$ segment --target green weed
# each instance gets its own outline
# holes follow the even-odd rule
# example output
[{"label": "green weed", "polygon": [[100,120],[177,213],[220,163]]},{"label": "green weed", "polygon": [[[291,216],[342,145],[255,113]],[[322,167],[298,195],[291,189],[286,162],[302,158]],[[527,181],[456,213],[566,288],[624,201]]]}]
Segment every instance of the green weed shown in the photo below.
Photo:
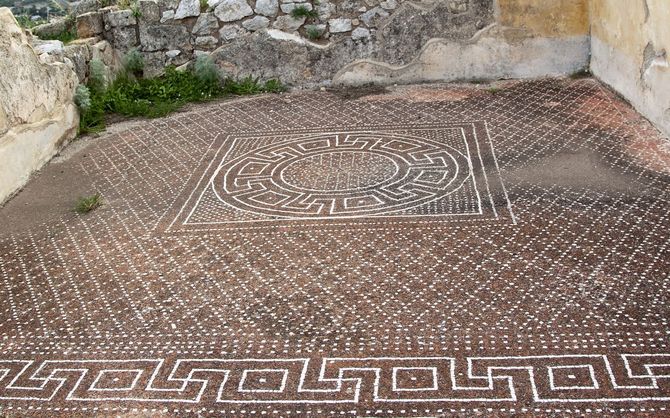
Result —
[{"label": "green weed", "polygon": [[309,10],[306,6],[302,5],[300,5],[291,10],[291,11],[290,15],[295,19],[299,19],[303,17],[308,18],[314,18],[318,17],[318,13],[315,9]]},{"label": "green weed", "polygon": [[267,81],[266,80],[264,87],[265,92],[272,93],[279,93],[283,92],[287,90],[285,86],[277,79],[271,79]]},{"label": "green weed", "polygon": [[125,55],[124,60],[124,65],[126,72],[137,76],[137,75],[141,74],[144,68],[144,60],[142,55],[137,49],[133,48]]},{"label": "green weed", "polygon": [[136,1],[135,3],[131,4],[130,7],[132,14],[136,19],[139,19],[142,15],[139,5]]},{"label": "green weed", "polygon": [[322,31],[321,31],[314,25],[308,25],[310,26],[306,26],[306,34],[309,39],[314,40],[319,39],[322,35]]},{"label": "green weed", "polygon": [[162,117],[178,109],[187,103],[206,101],[229,94],[238,95],[246,95],[267,92],[278,93],[286,89],[278,80],[270,80],[262,84],[256,79],[249,77],[240,80],[228,79],[221,82],[218,69],[207,56],[197,60],[193,70],[178,71],[173,67],[168,67],[162,76],[149,79],[131,77],[126,73],[122,74],[107,88],[99,88],[100,82],[92,79],[89,83],[90,97],[90,104],[87,109],[81,106],[80,133],[95,132],[105,129],[105,114],[113,113],[131,117]]},{"label": "green weed", "polygon": [[102,205],[102,199],[100,194],[96,192],[96,194],[89,196],[79,198],[75,207],[75,211],[81,214],[88,213]]}]

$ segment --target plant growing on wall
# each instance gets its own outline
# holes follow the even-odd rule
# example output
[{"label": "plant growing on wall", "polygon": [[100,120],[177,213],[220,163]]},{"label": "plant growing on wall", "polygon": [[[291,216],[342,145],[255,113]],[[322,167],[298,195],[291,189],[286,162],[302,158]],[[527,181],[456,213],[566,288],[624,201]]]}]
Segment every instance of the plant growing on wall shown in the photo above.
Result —
[{"label": "plant growing on wall", "polygon": [[78,85],[75,91],[74,99],[75,103],[82,112],[86,112],[86,111],[90,110],[92,104],[91,100],[90,91],[88,87],[84,85]]},{"label": "plant growing on wall", "polygon": [[127,73],[135,77],[142,77],[143,73],[144,65],[144,60],[142,55],[137,49],[133,48],[125,55],[124,60],[124,67]]},{"label": "plant growing on wall", "polygon": [[299,5],[292,9],[290,15],[295,19],[306,18],[310,19],[311,18],[318,18],[318,12],[313,9],[309,9],[304,5]]},{"label": "plant growing on wall", "polygon": [[142,16],[142,12],[141,11],[138,3],[136,2],[135,2],[130,5],[130,9],[132,13],[133,16],[138,19]]},{"label": "plant growing on wall", "polygon": [[305,27],[306,34],[307,36],[310,40],[314,40],[318,39],[322,36],[323,32],[315,25],[309,25]]},{"label": "plant growing on wall", "polygon": [[105,75],[105,65],[101,60],[97,59],[92,59],[89,64],[89,79],[88,86],[92,93],[96,93],[104,90],[107,86],[107,81]]}]

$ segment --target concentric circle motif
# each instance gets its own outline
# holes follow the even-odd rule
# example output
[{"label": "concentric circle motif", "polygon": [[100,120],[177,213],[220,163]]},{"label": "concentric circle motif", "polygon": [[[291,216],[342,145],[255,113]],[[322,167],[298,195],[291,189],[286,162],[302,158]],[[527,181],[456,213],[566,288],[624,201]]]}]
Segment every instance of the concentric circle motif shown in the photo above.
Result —
[{"label": "concentric circle motif", "polygon": [[213,188],[219,199],[236,208],[255,213],[285,217],[345,217],[389,214],[421,205],[441,198],[460,188],[471,173],[467,157],[453,148],[441,143],[423,138],[387,133],[367,133],[345,134],[330,133],[314,135],[259,148],[224,163],[213,177]]}]

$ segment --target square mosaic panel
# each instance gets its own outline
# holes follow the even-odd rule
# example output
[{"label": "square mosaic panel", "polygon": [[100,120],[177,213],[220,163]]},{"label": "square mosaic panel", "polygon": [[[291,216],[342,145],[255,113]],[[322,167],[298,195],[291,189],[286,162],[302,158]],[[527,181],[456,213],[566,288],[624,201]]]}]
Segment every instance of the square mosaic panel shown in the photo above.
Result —
[{"label": "square mosaic panel", "polygon": [[468,221],[492,221],[513,222],[514,218],[500,175],[485,122],[473,122],[422,126],[405,125],[321,131],[312,130],[241,135],[220,135],[208,150],[199,167],[172,208],[164,218],[161,229],[168,231],[188,230],[239,229],[328,226],[335,227],[383,224],[390,221],[414,223]]}]

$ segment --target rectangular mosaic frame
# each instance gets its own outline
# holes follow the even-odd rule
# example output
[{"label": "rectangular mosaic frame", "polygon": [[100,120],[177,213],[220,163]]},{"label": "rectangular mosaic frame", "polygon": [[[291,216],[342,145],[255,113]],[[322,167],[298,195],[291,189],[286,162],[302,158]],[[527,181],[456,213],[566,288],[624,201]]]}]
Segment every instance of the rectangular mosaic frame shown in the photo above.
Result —
[{"label": "rectangular mosaic frame", "polygon": [[[345,129],[288,130],[248,134],[236,133],[218,135],[205,153],[200,164],[175,201],[157,225],[157,231],[164,232],[229,230],[248,231],[274,229],[287,229],[339,228],[387,226],[391,223],[400,223],[404,225],[483,221],[492,222],[516,223],[507,192],[503,183],[486,123],[481,121],[473,122],[409,125],[363,126]],[[205,211],[202,197],[213,188],[215,173],[226,163],[231,152],[247,142],[261,139],[278,140],[272,144],[288,144],[315,135],[367,135],[373,134],[391,135],[409,132],[433,135],[456,130],[462,135],[463,146],[470,168],[470,177],[466,180],[472,183],[478,203],[478,210],[474,212],[451,213],[447,212],[411,214],[398,212],[387,214],[322,217],[279,216],[271,218],[264,214],[252,215],[244,219],[224,219],[206,222],[194,221],[194,214]],[[239,209],[220,201],[227,211],[234,212]]]}]

